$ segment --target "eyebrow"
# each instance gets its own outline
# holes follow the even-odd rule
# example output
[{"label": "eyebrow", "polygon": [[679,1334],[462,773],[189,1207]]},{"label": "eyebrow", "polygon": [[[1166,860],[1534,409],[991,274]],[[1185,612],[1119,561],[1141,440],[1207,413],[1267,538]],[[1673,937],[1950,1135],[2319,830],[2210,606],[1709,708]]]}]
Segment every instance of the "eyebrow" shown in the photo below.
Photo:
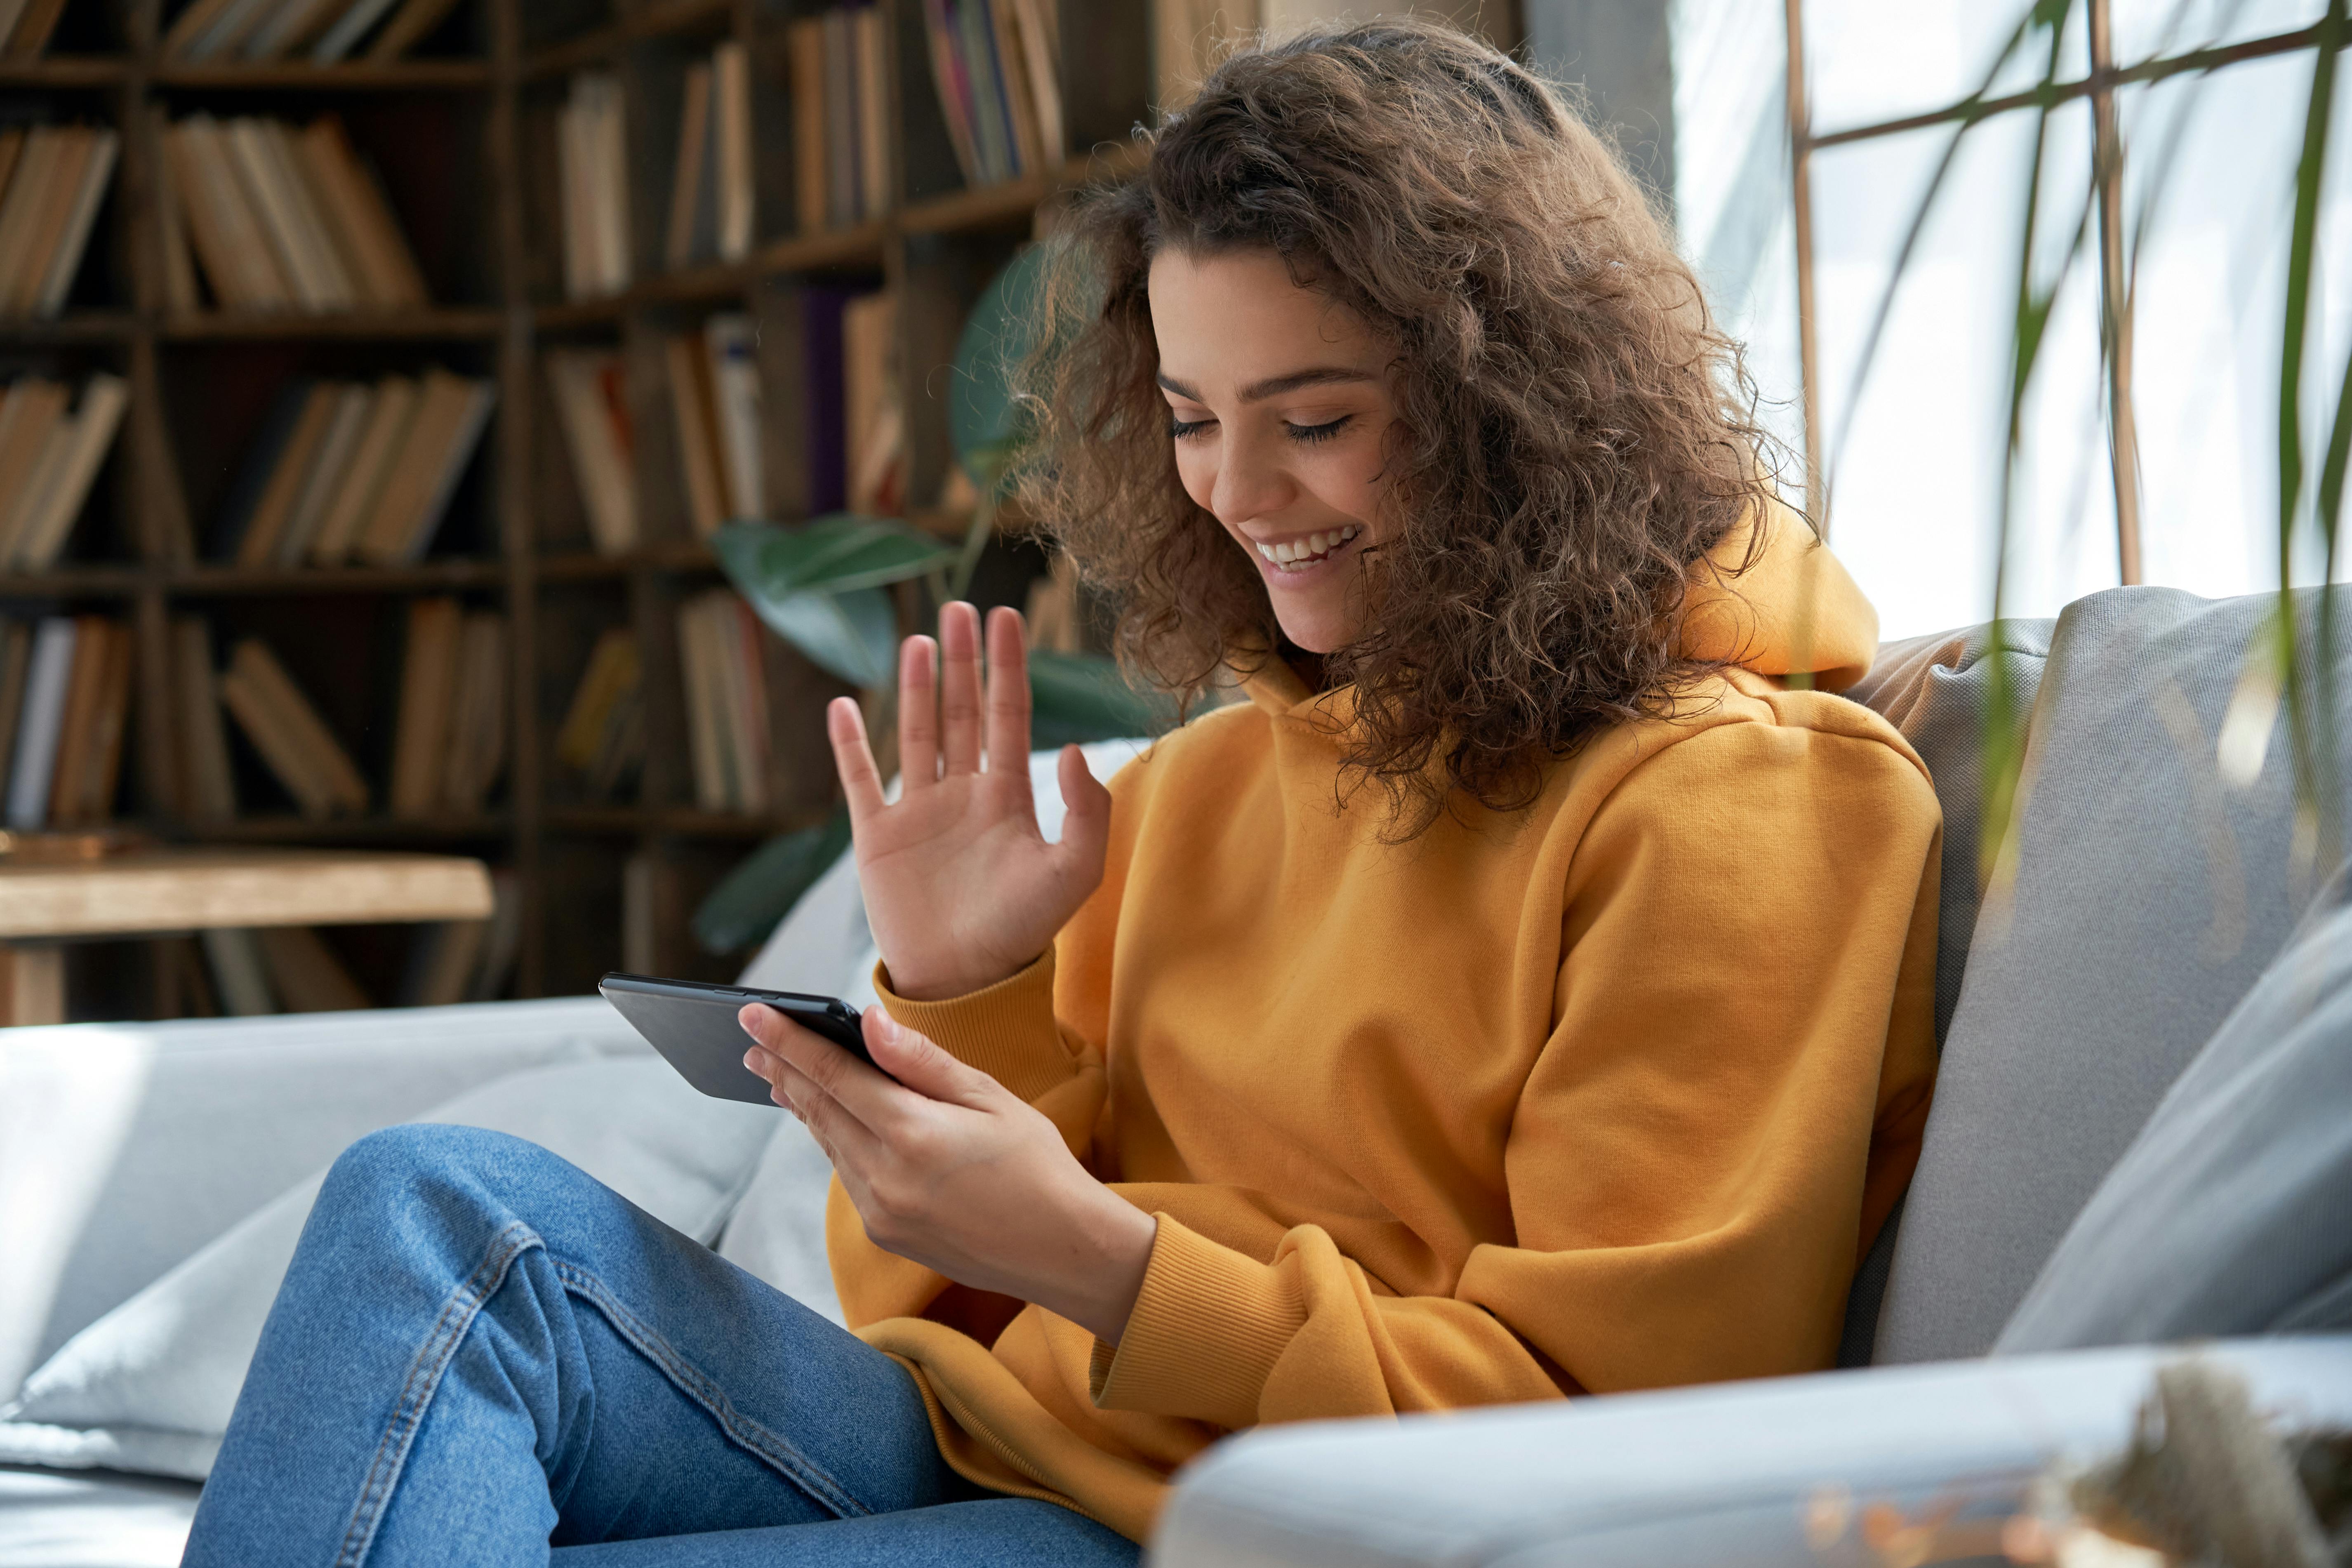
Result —
[{"label": "eyebrow", "polygon": [[[1370,382],[1379,379],[1370,373],[1349,367],[1329,366],[1307,368],[1259,381],[1240,389],[1240,401],[1252,404],[1315,384]],[[1155,377],[1162,389],[1196,402],[1205,402],[1194,389],[1161,373]]]}]

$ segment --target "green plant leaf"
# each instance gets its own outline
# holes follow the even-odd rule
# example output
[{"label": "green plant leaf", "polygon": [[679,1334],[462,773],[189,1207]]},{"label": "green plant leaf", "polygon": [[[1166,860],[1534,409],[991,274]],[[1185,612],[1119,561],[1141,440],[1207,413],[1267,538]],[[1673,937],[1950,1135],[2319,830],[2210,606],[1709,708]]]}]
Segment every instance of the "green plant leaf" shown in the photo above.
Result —
[{"label": "green plant leaf", "polygon": [[746,588],[744,595],[761,619],[812,661],[853,686],[867,689],[893,683],[898,635],[897,615],[887,594],[878,587],[838,591],[811,591],[774,596]]},{"label": "green plant leaf", "polygon": [[1034,346],[1039,323],[1045,319],[1047,248],[1034,245],[1024,247],[992,280],[972,307],[960,338],[949,387],[950,437],[959,461],[978,485],[992,488],[1004,471],[1006,456],[1020,446],[1027,424],[1012,389],[1012,370]]},{"label": "green plant leaf", "polygon": [[713,547],[728,574],[747,595],[756,593],[778,599],[810,591],[845,592],[916,579],[946,566],[957,559],[954,547],[900,521],[835,512],[793,529],[741,521],[720,529]]},{"label": "green plant leaf", "polygon": [[808,890],[838,859],[852,841],[846,810],[838,810],[824,825],[772,837],[741,862],[715,887],[698,908],[690,922],[698,942],[708,952],[721,954],[739,952],[764,942]]},{"label": "green plant leaf", "polygon": [[1063,653],[1039,649],[1028,653],[1033,713],[1033,745],[1040,749],[1099,740],[1150,735],[1167,729],[1177,716],[1173,701],[1160,694],[1140,692],[1128,683],[1114,660],[1097,655]]}]

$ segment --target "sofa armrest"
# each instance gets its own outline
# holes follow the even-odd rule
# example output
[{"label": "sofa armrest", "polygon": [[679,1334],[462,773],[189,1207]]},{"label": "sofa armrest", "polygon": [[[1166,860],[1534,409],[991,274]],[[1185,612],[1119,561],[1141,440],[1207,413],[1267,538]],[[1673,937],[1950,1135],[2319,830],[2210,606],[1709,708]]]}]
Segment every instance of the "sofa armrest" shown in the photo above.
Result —
[{"label": "sofa armrest", "polygon": [[1151,1544],[1153,1568],[1313,1568],[1320,1564],[1623,1568],[1813,1568],[1867,1558],[1847,1531],[1841,1549],[1820,1550],[1808,1537],[1808,1519],[1885,1502],[1912,1517],[1956,1505],[1955,1519],[1993,1519],[2018,1510],[2029,1484],[2053,1458],[2097,1458],[2122,1447],[2159,1362],[2186,1353],[2210,1353],[2246,1376],[2257,1405],[2300,1425],[2352,1425],[2352,1335],[2218,1342],[2197,1350],[2144,1347],[1846,1372],[1398,1420],[1322,1423],[1255,1431],[1220,1446],[1183,1473]]},{"label": "sofa armrest", "polygon": [[644,1051],[644,1044],[599,997],[425,1008],[132,1025],[83,1025],[0,1030],[0,1401],[58,1344],[371,1130],[415,1116],[468,1088],[535,1065]]}]

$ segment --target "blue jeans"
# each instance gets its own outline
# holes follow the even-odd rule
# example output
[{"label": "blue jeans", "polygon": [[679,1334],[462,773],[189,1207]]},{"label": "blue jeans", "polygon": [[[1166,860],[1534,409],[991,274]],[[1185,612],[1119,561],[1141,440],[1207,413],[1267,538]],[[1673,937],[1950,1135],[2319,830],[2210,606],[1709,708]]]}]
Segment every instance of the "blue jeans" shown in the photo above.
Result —
[{"label": "blue jeans", "polygon": [[570,1568],[949,1564],[1133,1565],[1139,1549],[1115,1531],[1055,1504],[989,1494],[957,1477],[940,1458],[915,1380],[887,1357],[655,1219],[558,1156],[510,1136],[453,1126],[403,1126],[367,1136],[340,1158],[323,1187],[270,1316],[189,1536],[186,1568],[231,1568],[555,1563]]}]

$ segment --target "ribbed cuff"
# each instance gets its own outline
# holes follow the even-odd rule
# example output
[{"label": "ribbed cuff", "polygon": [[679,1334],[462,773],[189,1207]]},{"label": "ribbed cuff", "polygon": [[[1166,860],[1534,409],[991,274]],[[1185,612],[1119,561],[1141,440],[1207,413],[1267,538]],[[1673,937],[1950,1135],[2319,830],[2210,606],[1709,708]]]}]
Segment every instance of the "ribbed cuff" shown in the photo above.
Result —
[{"label": "ribbed cuff", "polygon": [[1050,947],[1035,962],[1008,978],[974,993],[940,1001],[922,1002],[904,998],[892,992],[886,965],[877,963],[873,978],[878,997],[896,1022],[923,1034],[962,1062],[989,1074],[1024,1101],[1031,1101],[1071,1078],[1076,1067],[1063,1045],[1053,1008],[1055,958]]},{"label": "ribbed cuff", "polygon": [[1162,1213],[1143,1285],[1117,1350],[1097,1342],[1090,1369],[1090,1391],[1097,1406],[1202,1420],[1233,1429],[1256,1425],[1261,1392],[1276,1363],[1306,1321],[1304,1309],[1283,1291],[1275,1268],[1199,1236]]}]

